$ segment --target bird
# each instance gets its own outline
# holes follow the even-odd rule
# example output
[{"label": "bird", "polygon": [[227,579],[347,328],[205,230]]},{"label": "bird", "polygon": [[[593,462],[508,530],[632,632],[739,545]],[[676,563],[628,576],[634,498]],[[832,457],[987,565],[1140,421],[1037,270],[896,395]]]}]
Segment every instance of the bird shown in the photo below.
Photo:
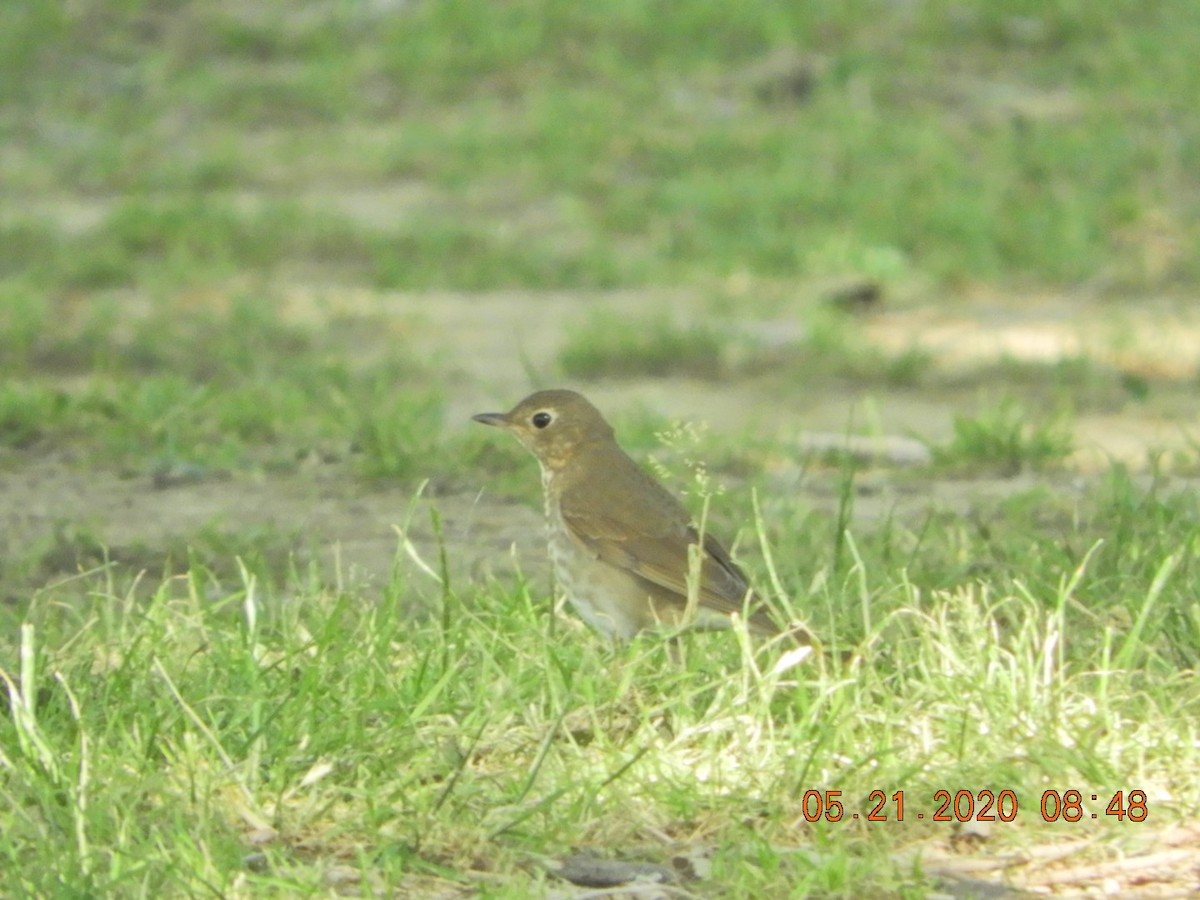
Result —
[{"label": "bird", "polygon": [[[474,415],[472,420],[510,432],[535,456],[541,469],[550,558],[557,582],[580,617],[599,632],[623,642],[644,630],[660,626],[692,626],[705,629],[726,627],[739,615],[749,631],[768,636],[784,631],[776,625],[723,545],[711,533],[700,534],[683,504],[618,445],[614,431],[598,409],[581,394],[562,388],[532,393],[506,413],[491,412]],[[691,610],[688,603],[692,547],[699,547],[698,581]],[[806,631],[797,627],[789,631],[799,643],[809,643]]]}]

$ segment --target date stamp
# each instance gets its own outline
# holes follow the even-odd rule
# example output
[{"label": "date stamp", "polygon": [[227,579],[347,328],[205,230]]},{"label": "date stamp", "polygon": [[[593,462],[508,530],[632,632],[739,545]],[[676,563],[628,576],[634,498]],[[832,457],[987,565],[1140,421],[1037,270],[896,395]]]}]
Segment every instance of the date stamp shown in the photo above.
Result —
[{"label": "date stamp", "polygon": [[[801,799],[803,818],[809,822],[825,821],[838,822],[845,820],[875,822],[933,821],[938,822],[1015,822],[1022,806],[1015,791],[1006,789],[995,792],[988,789],[951,791],[943,789],[935,792],[923,808],[914,810],[906,806],[905,792],[899,789],[890,795],[879,789],[870,792],[867,799],[868,809],[862,812],[847,812],[840,790],[806,790]],[[1095,803],[1104,802],[1105,798],[1094,793],[1085,794],[1075,789],[1060,790],[1049,789],[1041,794],[1038,812],[1044,822],[1078,822],[1084,819],[1144,822],[1149,816],[1148,804],[1145,792],[1139,789],[1117,791],[1110,796],[1102,812],[1085,809],[1085,796]]]}]

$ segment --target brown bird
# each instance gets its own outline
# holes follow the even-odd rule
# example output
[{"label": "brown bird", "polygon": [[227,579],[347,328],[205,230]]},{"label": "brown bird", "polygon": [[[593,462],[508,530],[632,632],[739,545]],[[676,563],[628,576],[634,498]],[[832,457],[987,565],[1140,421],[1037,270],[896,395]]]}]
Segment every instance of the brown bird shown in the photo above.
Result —
[{"label": "brown bird", "polygon": [[[608,423],[594,406],[580,394],[566,390],[547,390],[532,394],[507,413],[482,413],[472,419],[510,431],[537,459],[541,466],[550,556],[558,582],[581,617],[598,630],[619,639],[629,639],[640,630],[651,626],[691,624],[706,628],[728,626],[732,614],[742,615],[751,631],[772,635],[781,631],[766,614],[741,571],[713,535],[704,534],[693,620],[688,615],[689,547],[698,544],[701,538],[682,504],[620,448]],[[799,628],[793,632],[799,641],[808,642]]]}]

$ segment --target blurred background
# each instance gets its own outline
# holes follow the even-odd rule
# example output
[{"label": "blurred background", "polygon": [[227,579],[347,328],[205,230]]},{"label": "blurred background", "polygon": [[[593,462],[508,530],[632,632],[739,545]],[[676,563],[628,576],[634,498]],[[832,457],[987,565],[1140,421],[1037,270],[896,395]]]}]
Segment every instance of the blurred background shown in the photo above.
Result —
[{"label": "blurred background", "polygon": [[8,0],[0,17],[0,519],[9,593],[113,553],[152,567],[199,552],[287,557],[300,539],[360,547],[364,567],[386,573],[396,542],[390,531],[423,480],[464,534],[505,545],[537,518],[531,503],[486,514],[480,488],[531,502],[538,488],[529,460],[465,424],[469,413],[509,407],[533,387],[580,387],[610,414],[635,453],[662,446],[656,435],[674,418],[708,422],[707,457],[730,478],[769,475],[769,487],[794,489],[853,433],[860,460],[922,466],[932,480],[1125,465],[1195,471],[1196,388],[1200,382],[1200,65],[1200,5],[1186,0],[1092,3],[1013,0],[860,0],[796,3],[379,0],[279,3]]}]

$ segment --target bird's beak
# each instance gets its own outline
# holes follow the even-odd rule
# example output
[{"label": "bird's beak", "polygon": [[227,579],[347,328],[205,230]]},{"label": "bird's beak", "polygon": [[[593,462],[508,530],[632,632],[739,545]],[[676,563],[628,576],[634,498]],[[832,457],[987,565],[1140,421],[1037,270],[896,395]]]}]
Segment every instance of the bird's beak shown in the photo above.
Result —
[{"label": "bird's beak", "polygon": [[491,412],[493,413],[483,413],[472,416],[472,420],[486,425],[501,427],[507,426],[508,422],[505,414]]}]

